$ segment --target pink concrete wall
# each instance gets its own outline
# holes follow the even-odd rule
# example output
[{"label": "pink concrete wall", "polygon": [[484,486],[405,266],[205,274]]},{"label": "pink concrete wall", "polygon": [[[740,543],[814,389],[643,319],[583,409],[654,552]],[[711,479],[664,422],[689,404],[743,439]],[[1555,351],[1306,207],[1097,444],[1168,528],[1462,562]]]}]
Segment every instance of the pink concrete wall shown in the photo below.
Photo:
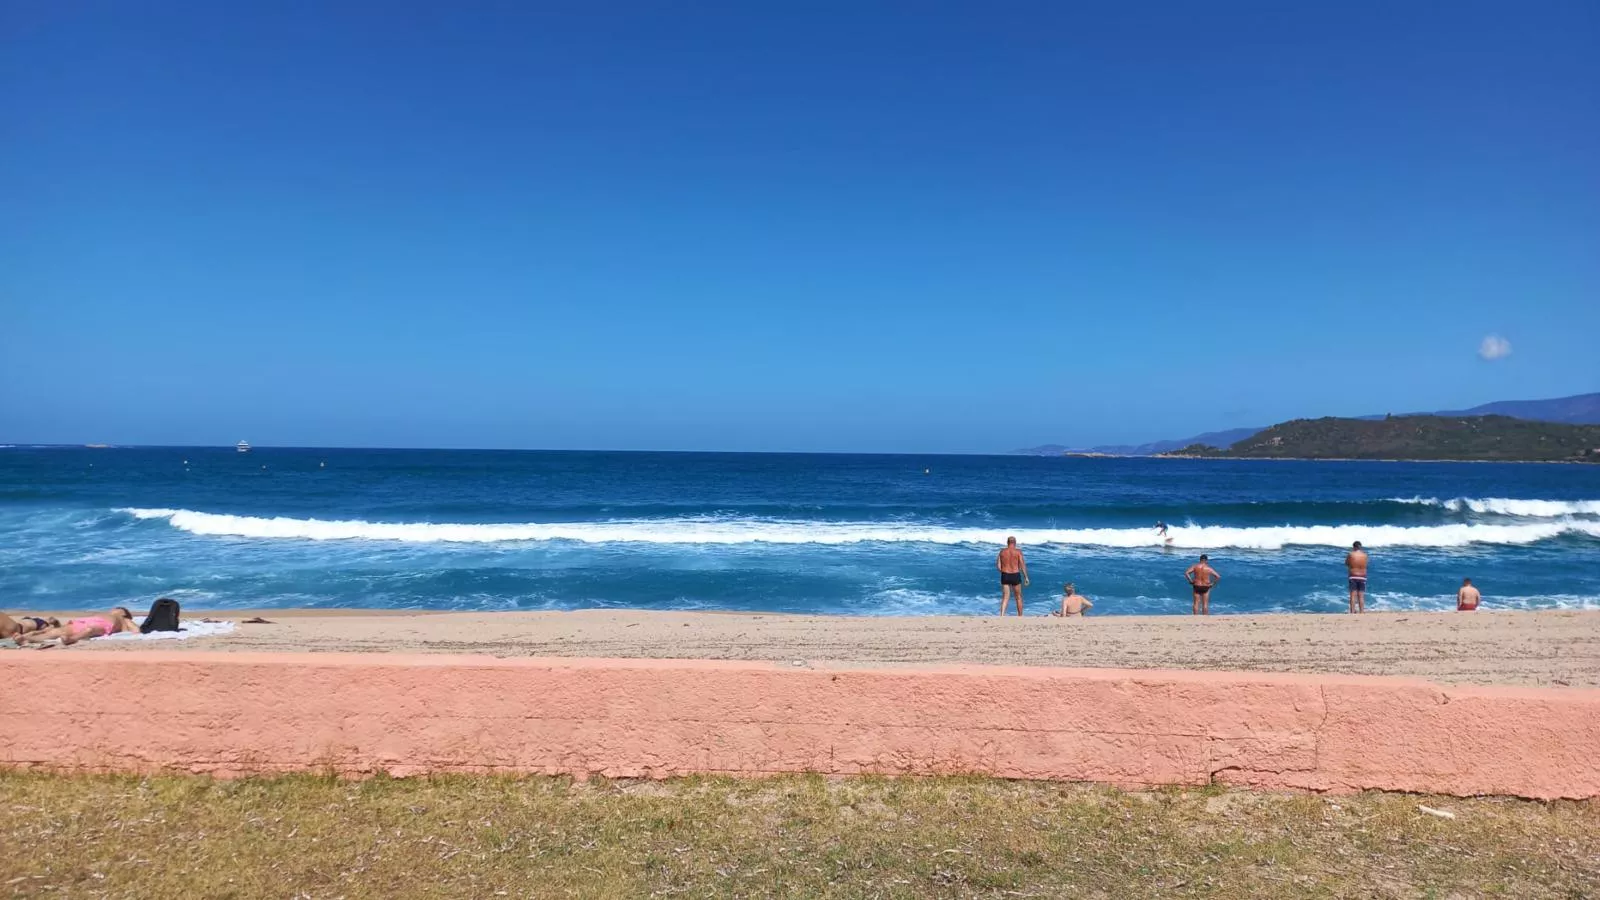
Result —
[{"label": "pink concrete wall", "polygon": [[913,669],[805,669],[765,663],[659,660],[492,659],[483,657],[149,652],[109,654],[51,651],[0,653],[0,766],[106,771],[177,771],[232,774],[319,769],[349,774],[490,771],[662,777],[688,773],[984,773],[1003,777],[1100,781],[1132,786],[1221,782],[1258,787],[1341,792],[1368,789],[1582,799],[1600,795],[1600,690],[1442,686],[1398,679],[1162,671],[1085,670],[967,666]]}]

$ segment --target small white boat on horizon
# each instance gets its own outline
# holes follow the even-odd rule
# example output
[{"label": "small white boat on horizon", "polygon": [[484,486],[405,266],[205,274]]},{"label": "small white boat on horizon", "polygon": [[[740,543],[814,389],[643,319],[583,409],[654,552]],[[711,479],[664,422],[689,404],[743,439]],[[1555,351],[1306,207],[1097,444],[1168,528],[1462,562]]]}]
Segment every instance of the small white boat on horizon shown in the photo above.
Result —
[{"label": "small white boat on horizon", "polygon": [[236,445],[237,452],[242,453],[250,452],[251,448],[249,442],[242,440]]}]

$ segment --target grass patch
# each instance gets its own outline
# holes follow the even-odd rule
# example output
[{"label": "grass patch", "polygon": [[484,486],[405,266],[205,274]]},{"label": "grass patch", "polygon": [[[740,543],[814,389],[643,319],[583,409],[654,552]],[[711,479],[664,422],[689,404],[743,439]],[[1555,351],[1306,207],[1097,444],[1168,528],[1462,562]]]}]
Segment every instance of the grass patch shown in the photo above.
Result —
[{"label": "grass patch", "polygon": [[[306,776],[220,781],[202,777],[137,778],[0,773],[0,896],[257,898],[610,897],[1281,897],[1589,897],[1600,885],[1600,804],[1430,798],[1379,793],[1335,798],[1197,789],[1131,793],[1100,787],[963,778],[918,779],[787,777],[753,780],[694,778],[649,782],[470,776],[352,782]],[[1421,814],[1418,802],[1456,812],[1454,821]]]}]

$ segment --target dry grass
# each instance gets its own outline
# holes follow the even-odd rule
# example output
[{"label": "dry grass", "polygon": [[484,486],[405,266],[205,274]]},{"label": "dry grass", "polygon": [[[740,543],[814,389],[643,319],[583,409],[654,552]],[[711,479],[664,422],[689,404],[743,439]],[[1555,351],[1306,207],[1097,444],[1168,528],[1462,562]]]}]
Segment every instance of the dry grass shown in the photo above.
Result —
[{"label": "dry grass", "polygon": [[[1448,799],[1376,794],[1337,798],[1199,790],[1128,793],[1105,788],[976,779],[685,779],[659,783],[528,778],[467,777],[351,782],[303,776],[227,782],[198,777],[128,778],[0,773],[0,896],[257,898],[588,897],[1366,897],[1589,897],[1600,889],[1600,804]],[[1454,811],[1453,820],[1420,813],[1418,803]]]}]

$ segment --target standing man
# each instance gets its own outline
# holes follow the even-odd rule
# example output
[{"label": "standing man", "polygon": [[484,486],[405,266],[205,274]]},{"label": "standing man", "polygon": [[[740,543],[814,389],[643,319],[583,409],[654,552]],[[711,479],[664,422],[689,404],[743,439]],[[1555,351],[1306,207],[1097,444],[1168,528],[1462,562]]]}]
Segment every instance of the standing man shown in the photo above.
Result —
[{"label": "standing man", "polygon": [[1353,614],[1364,612],[1364,602],[1367,585],[1368,555],[1364,550],[1360,541],[1355,541],[1345,560],[1348,574],[1349,600],[1349,612]]},{"label": "standing man", "polygon": [[1202,554],[1197,563],[1185,571],[1185,578],[1191,585],[1193,591],[1192,606],[1192,615],[1209,615],[1209,592],[1220,579],[1220,575],[1209,564],[1207,555]]},{"label": "standing man", "polygon": [[1476,611],[1481,601],[1481,596],[1479,590],[1473,586],[1470,578],[1464,578],[1462,587],[1458,590],[1457,601],[1457,611]]},{"label": "standing man", "polygon": [[998,554],[997,563],[1002,589],[1002,600],[999,613],[1003,618],[1014,590],[1018,617],[1023,615],[1023,587],[1030,583],[1023,554],[1018,548],[1015,536],[1008,537],[1006,547]]}]

